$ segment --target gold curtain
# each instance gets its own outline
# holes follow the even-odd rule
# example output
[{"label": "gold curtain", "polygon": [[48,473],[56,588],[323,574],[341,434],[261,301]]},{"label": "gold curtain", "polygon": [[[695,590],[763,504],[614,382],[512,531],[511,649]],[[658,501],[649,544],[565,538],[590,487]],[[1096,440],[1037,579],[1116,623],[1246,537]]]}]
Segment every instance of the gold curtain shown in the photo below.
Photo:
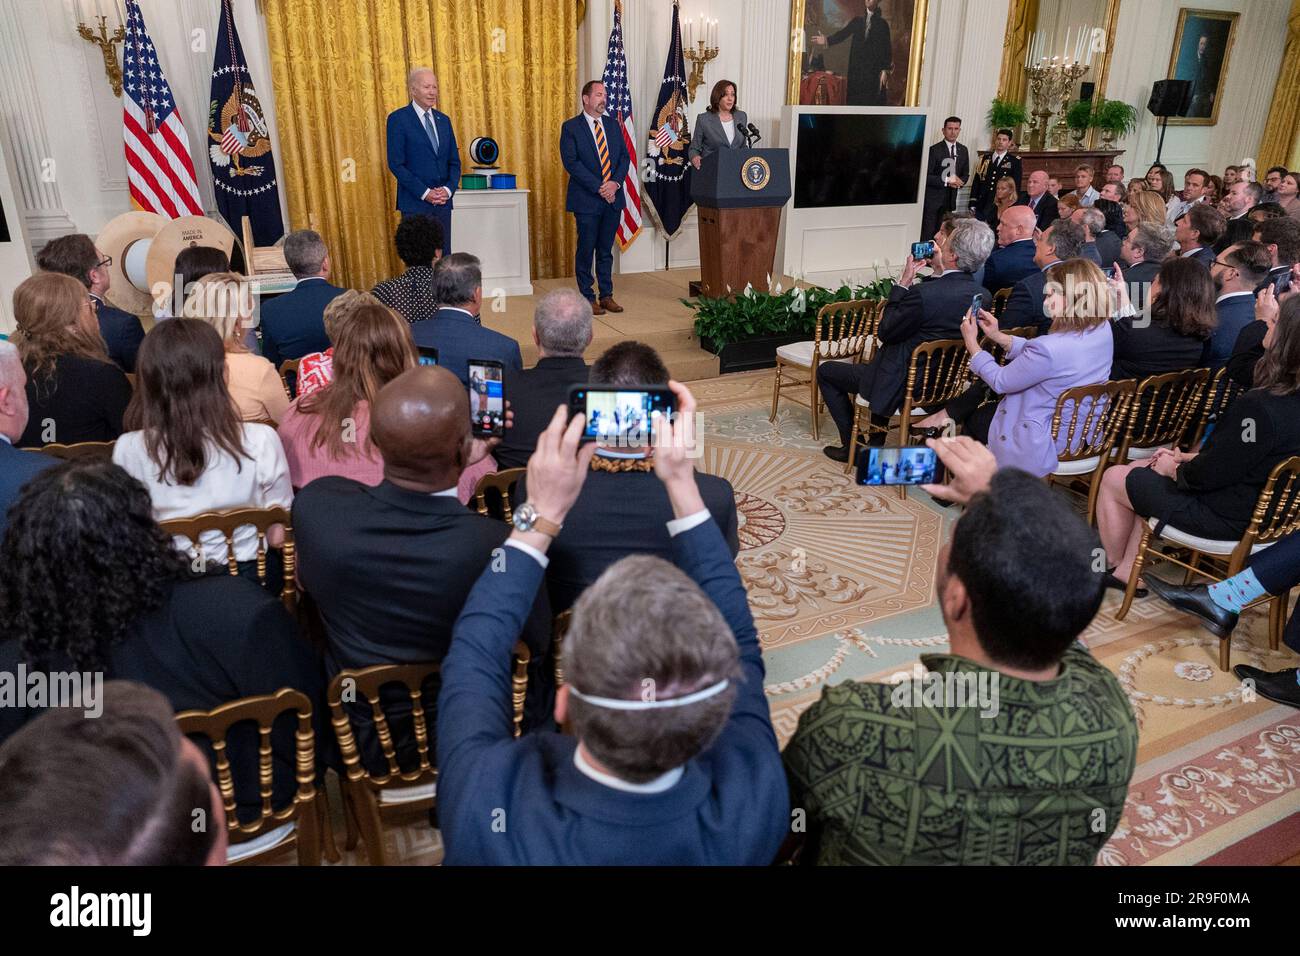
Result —
[{"label": "gold curtain", "polygon": [[1257,168],[1260,172],[1278,164],[1292,169],[1300,165],[1300,151],[1297,147],[1300,136],[1300,0],[1293,0],[1288,23],[1288,37],[1269,114],[1270,121],[1262,138]]},{"label": "gold curtain", "polygon": [[517,173],[519,187],[528,189],[532,271],[537,278],[571,274],[576,231],[564,208],[566,176],[557,156],[560,126],[576,108],[577,38],[574,0],[308,0],[264,0],[282,153],[279,159],[293,227],[306,227],[311,215],[330,247],[338,284],[367,289],[402,270],[391,239],[399,217],[395,210],[396,184],[386,165],[385,122],[389,112],[409,103],[405,80],[412,66],[431,65],[440,80],[439,109],[451,115],[466,173],[471,169],[467,148],[475,136],[489,135],[501,144],[501,171]]},{"label": "gold curtain", "polygon": [[1004,40],[1004,50],[997,97],[1017,103],[1025,103],[1027,82],[1023,69],[1028,44],[1037,24],[1039,0],[1011,0]]}]

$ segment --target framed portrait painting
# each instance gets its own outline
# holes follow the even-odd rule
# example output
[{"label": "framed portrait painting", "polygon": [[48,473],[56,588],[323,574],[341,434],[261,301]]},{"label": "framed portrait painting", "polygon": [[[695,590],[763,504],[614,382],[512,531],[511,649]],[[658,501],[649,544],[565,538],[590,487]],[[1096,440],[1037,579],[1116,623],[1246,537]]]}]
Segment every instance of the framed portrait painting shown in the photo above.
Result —
[{"label": "framed portrait painting", "polygon": [[1239,13],[1235,12],[1181,8],[1179,16],[1168,75],[1169,79],[1186,80],[1192,84],[1185,112],[1168,120],[1171,125],[1215,125],[1217,120]]},{"label": "framed portrait painting", "polygon": [[787,102],[796,105],[913,106],[919,102],[920,73],[928,0],[792,0],[792,23]]}]

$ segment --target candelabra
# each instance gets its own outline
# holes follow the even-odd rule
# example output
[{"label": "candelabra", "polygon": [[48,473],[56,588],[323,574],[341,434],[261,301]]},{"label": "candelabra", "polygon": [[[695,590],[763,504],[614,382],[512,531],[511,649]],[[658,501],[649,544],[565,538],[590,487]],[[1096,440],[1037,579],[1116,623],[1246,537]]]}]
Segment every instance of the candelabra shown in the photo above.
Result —
[{"label": "candelabra", "polygon": [[706,46],[706,41],[701,39],[695,42],[698,50],[688,48],[684,50],[685,57],[692,62],[691,72],[687,82],[688,93],[691,100],[694,101],[697,88],[704,82],[704,73],[705,65],[719,55],[719,49],[716,45]]},{"label": "candelabra", "polygon": [[1066,115],[1076,83],[1090,68],[1078,61],[1071,64],[1062,64],[1059,79],[1059,87],[1056,95],[1061,100],[1060,113],[1060,118],[1053,130],[1053,147],[1059,149],[1064,148],[1070,132],[1066,119]]},{"label": "candelabra", "polygon": [[78,33],[85,40],[99,47],[103,57],[105,71],[114,95],[120,97],[122,93],[123,73],[118,61],[115,46],[125,40],[125,26],[118,26],[110,37],[107,27],[107,16],[99,15],[99,35],[95,34],[91,27],[82,22],[78,22]]},{"label": "candelabra", "polygon": [[1045,95],[1044,88],[1048,81],[1051,70],[1044,66],[1031,66],[1023,68],[1028,79],[1034,108],[1031,112],[1033,119],[1029,128],[1029,145],[1031,150],[1040,151],[1045,150],[1047,126],[1051,116],[1050,106],[1046,107],[1043,105],[1050,102],[1050,95]]},{"label": "candelabra", "polygon": [[[1076,61],[1057,63],[1054,57],[1052,62],[1043,61],[1038,65],[1023,68],[1029,82],[1034,108],[1032,112],[1033,120],[1029,129],[1031,149],[1040,151],[1048,148],[1047,137],[1051,134],[1051,148],[1057,149],[1064,148],[1069,131],[1065,116],[1076,82],[1088,71],[1089,67]],[[1060,100],[1060,120],[1053,128],[1049,123],[1054,112],[1053,105]]]}]

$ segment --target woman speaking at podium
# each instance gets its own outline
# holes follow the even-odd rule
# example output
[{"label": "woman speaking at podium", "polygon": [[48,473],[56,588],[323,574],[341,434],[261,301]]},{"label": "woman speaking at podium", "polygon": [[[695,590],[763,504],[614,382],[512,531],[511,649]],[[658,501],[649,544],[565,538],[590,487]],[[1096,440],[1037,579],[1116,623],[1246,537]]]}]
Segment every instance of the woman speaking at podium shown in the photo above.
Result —
[{"label": "woman speaking at podium", "polygon": [[698,170],[703,158],[720,149],[742,149],[745,144],[744,130],[747,124],[747,114],[735,108],[737,96],[735,83],[724,79],[715,84],[710,95],[710,106],[698,116],[694,135],[690,143],[689,153],[692,165]]}]

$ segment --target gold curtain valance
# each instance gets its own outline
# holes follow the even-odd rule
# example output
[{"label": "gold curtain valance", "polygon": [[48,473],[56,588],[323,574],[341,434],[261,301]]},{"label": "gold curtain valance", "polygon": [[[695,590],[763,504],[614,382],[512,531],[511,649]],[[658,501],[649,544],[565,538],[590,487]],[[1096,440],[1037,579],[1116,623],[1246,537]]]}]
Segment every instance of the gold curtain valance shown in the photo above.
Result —
[{"label": "gold curtain valance", "polygon": [[1300,0],[1293,0],[1288,23],[1287,41],[1269,113],[1269,121],[1261,141],[1257,167],[1261,180],[1265,169],[1279,164],[1293,170],[1300,165],[1300,150],[1297,141],[1300,137]]}]

